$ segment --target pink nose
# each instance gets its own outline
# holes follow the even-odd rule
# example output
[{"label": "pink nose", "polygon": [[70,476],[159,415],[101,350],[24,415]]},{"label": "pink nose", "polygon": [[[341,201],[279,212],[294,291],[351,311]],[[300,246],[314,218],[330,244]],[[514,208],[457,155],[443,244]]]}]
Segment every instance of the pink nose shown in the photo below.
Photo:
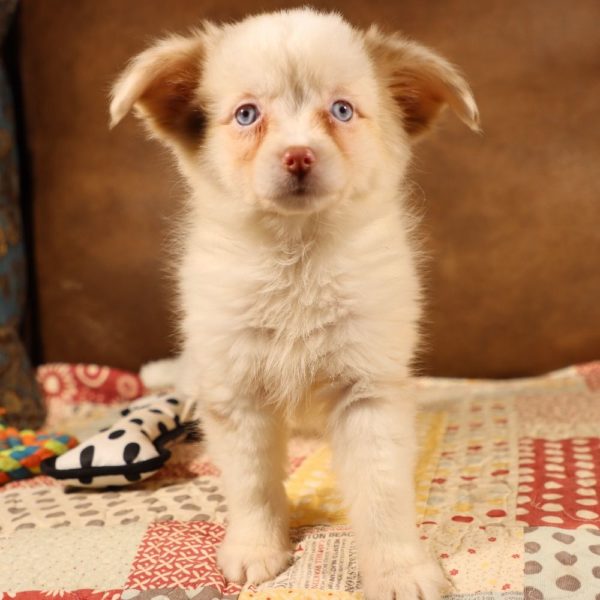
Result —
[{"label": "pink nose", "polygon": [[282,160],[284,167],[291,173],[299,177],[306,175],[310,170],[316,158],[311,148],[304,146],[292,146],[287,149],[284,154]]}]

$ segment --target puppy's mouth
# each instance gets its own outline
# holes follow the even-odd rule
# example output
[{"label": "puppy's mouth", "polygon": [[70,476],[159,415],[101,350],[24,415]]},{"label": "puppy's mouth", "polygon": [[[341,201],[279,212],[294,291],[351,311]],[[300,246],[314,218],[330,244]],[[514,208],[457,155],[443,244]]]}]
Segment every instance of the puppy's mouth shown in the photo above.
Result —
[{"label": "puppy's mouth", "polygon": [[280,211],[289,213],[310,212],[317,210],[325,196],[324,191],[308,177],[303,178],[290,178],[270,199],[277,207]]},{"label": "puppy's mouth", "polygon": [[287,187],[287,195],[295,197],[301,197],[315,194],[314,185],[311,185],[309,181],[305,178],[292,181]]},{"label": "puppy's mouth", "polygon": [[302,176],[293,176],[282,178],[274,185],[260,194],[264,206],[283,214],[293,214],[317,212],[326,208],[339,196],[338,190],[332,189],[321,178],[312,173]]}]

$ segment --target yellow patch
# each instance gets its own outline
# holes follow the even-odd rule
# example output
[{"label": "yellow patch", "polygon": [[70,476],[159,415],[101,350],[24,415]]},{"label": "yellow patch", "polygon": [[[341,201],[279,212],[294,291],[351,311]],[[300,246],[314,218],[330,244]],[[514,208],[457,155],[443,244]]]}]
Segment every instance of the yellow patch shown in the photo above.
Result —
[{"label": "yellow patch", "polygon": [[[331,464],[331,452],[328,445],[323,444],[308,456],[300,466],[288,479],[285,484],[290,506],[290,521],[292,527],[326,524],[342,525],[348,523],[342,500],[337,487]],[[420,450],[415,472],[416,482],[417,517],[419,521],[434,515],[437,511],[427,507],[428,492],[439,460],[440,447],[446,424],[445,413],[423,412],[418,415],[418,438]]]},{"label": "yellow patch", "polygon": [[418,522],[434,516],[438,513],[437,509],[427,506],[427,502],[432,480],[436,473],[436,469],[438,464],[447,420],[445,412],[425,411],[418,413],[417,424],[418,441],[420,450],[415,471],[417,518]]},{"label": "yellow patch", "polygon": [[289,478],[285,484],[290,506],[290,522],[292,527],[323,524],[347,524],[347,518],[343,509],[343,503],[336,486],[335,480],[331,466],[331,452],[329,446],[323,445],[311,454]]}]

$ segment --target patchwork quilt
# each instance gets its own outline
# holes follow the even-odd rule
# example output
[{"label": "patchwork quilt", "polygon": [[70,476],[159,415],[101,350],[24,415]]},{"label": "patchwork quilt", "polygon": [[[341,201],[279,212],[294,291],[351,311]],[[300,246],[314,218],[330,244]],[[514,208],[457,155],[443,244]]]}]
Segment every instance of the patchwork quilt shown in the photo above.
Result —
[{"label": "patchwork quilt", "polygon": [[[600,600],[600,366],[600,361],[558,371],[542,377],[498,382],[417,378],[410,384],[422,407],[418,422],[420,453],[416,475],[418,524],[422,540],[444,568],[450,587],[445,600]],[[319,440],[295,438],[290,445],[287,487],[292,517],[293,560],[286,572],[260,586],[242,588],[225,580],[216,567],[215,552],[224,534],[228,511],[217,470],[202,447],[178,446],[166,466],[148,480],[114,491],[86,489],[65,490],[57,481],[41,476],[0,485],[0,599],[5,600],[38,600],[59,597],[68,600],[197,600],[362,599],[351,530],[330,469],[330,449]],[[114,421],[127,403],[144,392],[137,376],[99,366],[54,364],[41,367],[37,373],[48,404],[48,426],[83,440]]]}]

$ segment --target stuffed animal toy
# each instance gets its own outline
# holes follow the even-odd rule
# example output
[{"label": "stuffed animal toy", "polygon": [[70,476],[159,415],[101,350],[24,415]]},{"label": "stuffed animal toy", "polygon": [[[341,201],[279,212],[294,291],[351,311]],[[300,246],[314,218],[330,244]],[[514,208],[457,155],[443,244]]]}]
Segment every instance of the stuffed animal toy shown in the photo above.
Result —
[{"label": "stuffed animal toy", "polygon": [[41,469],[43,473],[68,485],[86,487],[122,486],[148,478],[160,469],[172,454],[166,446],[178,441],[196,441],[201,438],[197,420],[193,420],[193,402],[177,396],[163,393],[143,397],[131,403],[128,408],[121,411],[121,418],[111,427],[105,429],[61,456],[50,458],[42,462]]}]

